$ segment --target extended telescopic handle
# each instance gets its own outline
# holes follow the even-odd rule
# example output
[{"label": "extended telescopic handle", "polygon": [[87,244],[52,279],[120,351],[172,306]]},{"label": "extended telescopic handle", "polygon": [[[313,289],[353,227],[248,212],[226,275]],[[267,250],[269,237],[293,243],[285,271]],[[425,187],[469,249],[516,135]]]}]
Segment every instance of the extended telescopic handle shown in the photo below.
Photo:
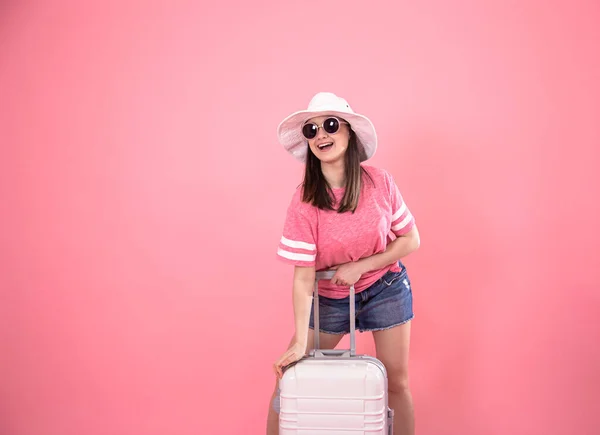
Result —
[{"label": "extended telescopic handle", "polygon": [[327,279],[329,279],[329,280],[333,278],[336,272],[336,270],[325,270],[327,271],[322,271],[316,272],[316,281]]},{"label": "extended telescopic handle", "polygon": [[[322,355],[340,355],[347,354],[349,351],[332,350],[321,350],[320,347],[319,330],[320,332],[319,305],[318,284],[319,280],[332,279],[336,272],[336,270],[328,270],[324,271],[320,271],[316,273],[315,282],[313,302],[314,310],[314,343],[315,353],[318,353]],[[350,288],[350,348],[349,350],[351,356],[356,356],[355,322],[355,289],[353,284]]]}]

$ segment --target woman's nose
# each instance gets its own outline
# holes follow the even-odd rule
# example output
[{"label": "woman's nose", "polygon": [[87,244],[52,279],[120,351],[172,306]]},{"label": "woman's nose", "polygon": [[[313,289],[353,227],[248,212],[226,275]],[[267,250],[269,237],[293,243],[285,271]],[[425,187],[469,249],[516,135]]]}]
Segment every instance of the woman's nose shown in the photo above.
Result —
[{"label": "woman's nose", "polygon": [[324,126],[319,126],[321,127],[317,127],[317,133],[316,137],[319,138],[323,138],[329,136],[323,127]]}]

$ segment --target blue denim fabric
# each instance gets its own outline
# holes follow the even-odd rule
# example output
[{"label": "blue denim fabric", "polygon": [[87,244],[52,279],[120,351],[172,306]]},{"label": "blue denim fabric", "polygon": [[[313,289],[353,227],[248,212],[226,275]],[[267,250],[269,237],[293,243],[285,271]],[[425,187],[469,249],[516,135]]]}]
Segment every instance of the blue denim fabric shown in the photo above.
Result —
[{"label": "blue denim fabric", "polygon": [[[397,272],[388,272],[368,288],[356,294],[355,301],[356,318],[355,323],[357,331],[363,332],[387,329],[405,323],[414,317],[411,285],[405,266],[399,262],[401,270]],[[346,334],[350,332],[349,297],[341,299],[333,299],[319,296],[320,324],[320,332],[335,334]],[[314,329],[314,311],[311,307],[309,328]]]}]

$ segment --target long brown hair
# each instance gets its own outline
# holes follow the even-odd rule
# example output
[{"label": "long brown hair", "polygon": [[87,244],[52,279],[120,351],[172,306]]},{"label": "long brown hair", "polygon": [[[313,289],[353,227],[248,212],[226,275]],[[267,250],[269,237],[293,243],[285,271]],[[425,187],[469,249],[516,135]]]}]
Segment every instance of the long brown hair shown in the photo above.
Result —
[{"label": "long brown hair", "polygon": [[[369,175],[361,165],[361,161],[366,160],[366,154],[363,147],[359,145],[354,131],[350,130],[348,145],[344,159],[345,191],[343,196],[337,209],[337,213],[343,213],[349,211],[354,212],[357,208],[362,185],[362,176],[363,172],[370,179]],[[321,162],[308,147],[307,153],[303,186],[303,193],[302,200],[315,206],[321,209],[330,210],[336,210],[333,206],[334,200],[334,196],[331,187],[323,175],[321,168]]]}]

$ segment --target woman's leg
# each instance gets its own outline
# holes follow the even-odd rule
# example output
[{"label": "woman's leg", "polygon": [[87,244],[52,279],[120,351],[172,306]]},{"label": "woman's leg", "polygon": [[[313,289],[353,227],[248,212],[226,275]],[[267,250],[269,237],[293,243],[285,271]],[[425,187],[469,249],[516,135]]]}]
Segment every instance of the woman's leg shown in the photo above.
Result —
[{"label": "woman's leg", "polygon": [[373,332],[377,355],[378,359],[385,365],[388,376],[388,383],[389,405],[394,411],[394,435],[414,435],[415,430],[413,405],[408,378],[408,369],[411,321],[409,321],[404,324],[387,329]]},{"label": "woman's leg", "polygon": [[[273,392],[269,402],[269,408],[267,420],[267,435],[279,435],[279,417],[277,412],[273,408],[273,401],[277,395],[278,379],[275,377],[275,384]],[[323,349],[334,349],[344,336],[341,334],[329,334],[320,332],[320,340],[319,347]],[[307,347],[307,351],[313,349],[314,345],[314,330],[309,329],[308,334]],[[288,345],[291,345],[293,338]]]}]

